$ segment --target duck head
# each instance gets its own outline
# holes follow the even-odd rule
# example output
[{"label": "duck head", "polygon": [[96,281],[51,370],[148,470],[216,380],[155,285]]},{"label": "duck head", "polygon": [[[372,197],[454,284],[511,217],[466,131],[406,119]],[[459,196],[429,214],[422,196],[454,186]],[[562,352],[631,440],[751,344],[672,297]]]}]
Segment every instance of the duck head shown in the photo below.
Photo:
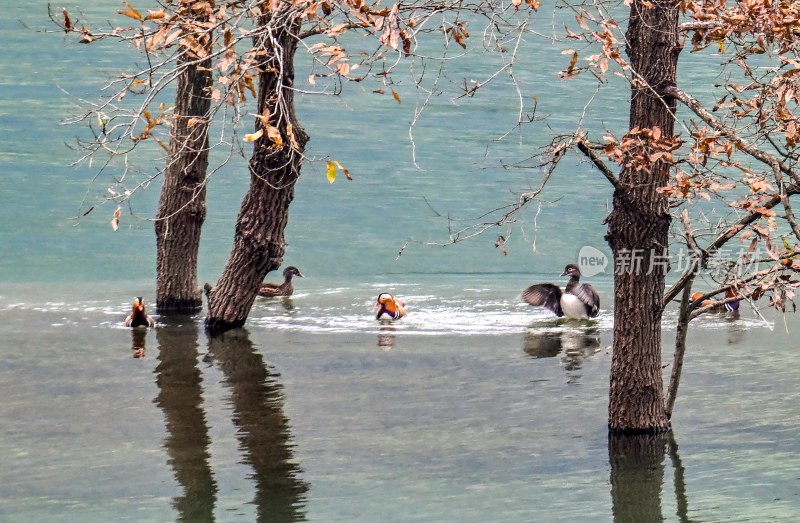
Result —
[{"label": "duck head", "polygon": [[293,266],[290,266],[285,269],[284,268],[283,274],[284,278],[289,279],[291,279],[293,276],[304,277],[297,268]]},{"label": "duck head", "polygon": [[145,307],[144,302],[142,297],[135,297],[132,304],[134,313],[139,313],[144,314],[145,310]]},{"label": "duck head", "polygon": [[380,293],[377,299],[376,306],[386,305],[388,303],[393,303],[394,300],[392,295],[388,293]]},{"label": "duck head", "polygon": [[565,266],[561,276],[567,276],[580,278],[581,274],[578,266],[574,264],[569,264]]}]

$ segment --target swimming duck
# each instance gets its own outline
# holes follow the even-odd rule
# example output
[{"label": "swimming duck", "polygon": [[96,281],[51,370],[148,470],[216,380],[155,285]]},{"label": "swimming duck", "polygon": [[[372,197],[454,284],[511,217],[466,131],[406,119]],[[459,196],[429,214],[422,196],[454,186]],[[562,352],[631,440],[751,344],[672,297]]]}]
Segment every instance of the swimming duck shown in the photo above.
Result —
[{"label": "swimming duck", "polygon": [[142,297],[136,297],[133,301],[131,314],[126,317],[125,322],[125,327],[137,327],[141,326],[150,327],[154,327],[155,323],[151,316],[147,315],[144,302]]},{"label": "swimming duck", "polygon": [[379,308],[375,318],[378,320],[387,319],[392,320],[396,320],[406,316],[407,312],[404,302],[400,299],[395,297],[389,293],[381,293],[378,297],[375,306]]},{"label": "swimming duck", "polygon": [[563,292],[557,285],[548,283],[532,285],[523,291],[522,296],[525,301],[533,306],[542,306],[552,311],[559,317],[565,316],[571,319],[584,319],[593,318],[598,315],[600,306],[600,296],[590,284],[579,284],[581,274],[577,264],[567,264],[560,276],[571,276]]},{"label": "swimming duck", "polygon": [[[711,305],[715,306],[709,311],[714,312],[735,312],[739,310],[740,304],[740,300],[730,302],[722,304],[717,303],[722,300],[712,297],[703,300],[696,306],[699,308],[705,307]],[[726,291],[725,295],[725,299],[737,297],[737,293],[731,288]],[[701,292],[695,292],[691,297],[691,302],[696,302],[705,294]]]},{"label": "swimming duck", "polygon": [[290,266],[283,270],[284,281],[282,284],[264,283],[263,282],[258,292],[259,295],[265,297],[290,296],[293,294],[293,289],[292,280],[293,276],[304,277],[297,268],[293,266]]}]

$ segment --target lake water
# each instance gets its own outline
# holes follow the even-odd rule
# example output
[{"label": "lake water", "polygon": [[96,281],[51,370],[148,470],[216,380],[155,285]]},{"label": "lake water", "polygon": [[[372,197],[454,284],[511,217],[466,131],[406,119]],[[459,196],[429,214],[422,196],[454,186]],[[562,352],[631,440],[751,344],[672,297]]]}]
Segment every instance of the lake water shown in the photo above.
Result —
[{"label": "lake water", "polygon": [[[603,221],[611,194],[605,181],[577,158],[565,160],[540,206],[524,212],[517,224],[458,245],[430,247],[447,239],[447,215],[466,219],[513,201],[513,195],[538,185],[542,172],[500,167],[526,158],[556,132],[568,131],[594,90],[589,80],[561,83],[553,73],[564,66],[557,48],[538,44],[522,56],[517,67],[527,108],[537,96],[537,114],[549,119],[499,144],[490,141],[515,125],[515,89],[501,81],[493,92],[453,103],[452,89],[436,99],[414,130],[413,152],[407,127],[419,100],[407,79],[396,87],[404,103],[372,93],[374,85],[350,85],[343,97],[301,96],[300,117],[311,136],[310,155],[289,216],[287,262],[304,273],[291,300],[257,300],[245,329],[209,339],[202,329],[202,317],[157,318],[157,328],[137,333],[121,326],[133,295],[154,301],[155,242],[151,224],[158,184],[137,195],[116,233],[108,225],[114,207],[105,205],[76,221],[113,183],[113,171],[89,185],[95,169],[69,166],[78,155],[66,146],[86,131],[58,123],[76,112],[73,99],[97,97],[96,87],[135,55],[112,45],[81,46],[63,38],[46,23],[46,5],[9,0],[0,14],[0,127],[5,138],[0,145],[0,388],[0,521],[321,521],[616,521],[796,521],[800,515],[800,379],[796,316],[766,315],[772,329],[748,310],[737,321],[711,316],[694,321],[670,438],[608,441],[606,423],[612,320],[612,279],[606,272],[590,279],[604,298],[604,311],[593,325],[568,325],[520,302],[519,292],[532,282],[564,280],[557,275],[587,244],[606,252]],[[243,162],[233,163],[215,175],[209,189],[209,214],[201,247],[200,279],[214,283],[227,258],[237,211],[248,180]],[[585,125],[594,129],[623,127],[627,119],[624,89],[607,89],[596,99]],[[386,289],[405,298],[410,316],[392,325],[377,324],[371,315],[374,298]],[[324,158],[339,160],[356,179],[326,182]],[[81,2],[86,18],[119,9],[116,1]],[[450,74],[453,81],[490,70],[485,57]],[[716,73],[697,62],[680,73],[692,83]],[[670,363],[675,313],[665,317],[664,361]],[[130,181],[145,178],[159,162],[142,161]],[[493,246],[498,234],[509,236],[507,256]]]}]

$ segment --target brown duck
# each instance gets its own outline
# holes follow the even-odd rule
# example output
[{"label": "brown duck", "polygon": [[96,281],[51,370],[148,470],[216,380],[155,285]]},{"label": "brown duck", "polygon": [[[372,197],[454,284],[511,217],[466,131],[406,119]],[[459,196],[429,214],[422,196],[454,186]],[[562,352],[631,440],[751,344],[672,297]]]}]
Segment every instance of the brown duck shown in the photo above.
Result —
[{"label": "brown duck", "polygon": [[295,276],[304,277],[297,268],[293,266],[288,266],[283,272],[284,280],[282,284],[278,284],[263,282],[258,292],[259,295],[265,297],[291,296],[293,292],[292,278]]},{"label": "brown duck", "polygon": [[550,283],[536,284],[525,289],[522,294],[524,301],[533,306],[541,306],[550,310],[559,317],[565,316],[571,319],[585,319],[594,318],[599,314],[600,304],[600,297],[594,288],[589,284],[579,282],[581,275],[578,265],[568,264],[560,276],[571,276],[564,290],[556,285]]},{"label": "brown duck", "polygon": [[136,297],[133,301],[131,314],[127,316],[124,323],[126,327],[137,327],[141,326],[148,327],[155,327],[155,322],[151,316],[147,315],[145,305],[142,297]]}]

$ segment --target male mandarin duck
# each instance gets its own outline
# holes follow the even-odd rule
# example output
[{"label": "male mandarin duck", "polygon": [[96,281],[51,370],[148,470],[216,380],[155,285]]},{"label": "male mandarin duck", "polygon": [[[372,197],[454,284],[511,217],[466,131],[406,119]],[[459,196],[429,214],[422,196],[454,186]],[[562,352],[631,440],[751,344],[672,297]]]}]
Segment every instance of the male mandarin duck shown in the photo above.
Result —
[{"label": "male mandarin duck", "polygon": [[[717,302],[723,301],[713,297],[702,300],[696,307],[705,307],[713,304],[711,311],[716,312],[734,312],[739,310],[740,304],[740,300],[730,302],[722,304]],[[737,297],[737,293],[731,288],[726,291],[725,295],[725,299]],[[695,292],[691,297],[691,301],[696,302],[701,299],[704,293],[700,292]]]},{"label": "male mandarin duck", "polygon": [[284,281],[280,284],[268,283],[264,282],[259,289],[258,294],[264,297],[291,296],[293,292],[292,278],[295,276],[304,277],[297,268],[293,266],[290,266],[283,270]]},{"label": "male mandarin duck", "polygon": [[389,320],[397,320],[407,315],[407,311],[404,302],[400,299],[395,297],[389,293],[381,293],[378,297],[375,306],[378,307],[378,311],[375,317],[378,320],[388,319]]},{"label": "male mandarin duck", "polygon": [[125,322],[125,327],[137,327],[141,326],[150,327],[154,327],[155,323],[151,316],[147,315],[144,302],[142,297],[136,297],[133,301],[131,314],[126,317]]},{"label": "male mandarin duck", "polygon": [[542,306],[552,311],[559,317],[565,316],[571,319],[587,319],[596,317],[599,313],[600,303],[600,296],[590,284],[579,284],[581,274],[577,264],[567,264],[561,276],[571,276],[563,292],[557,285],[548,283],[532,285],[524,290],[522,294],[523,299],[532,306]]}]

